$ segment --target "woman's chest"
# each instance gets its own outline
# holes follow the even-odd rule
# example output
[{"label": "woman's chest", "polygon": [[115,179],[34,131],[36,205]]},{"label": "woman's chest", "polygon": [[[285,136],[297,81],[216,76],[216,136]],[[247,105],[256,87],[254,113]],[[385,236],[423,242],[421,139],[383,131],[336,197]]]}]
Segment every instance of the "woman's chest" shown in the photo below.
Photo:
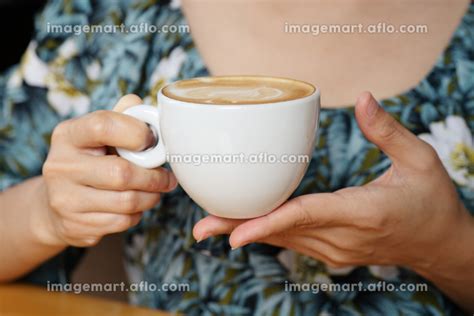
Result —
[{"label": "woman's chest", "polygon": [[[468,2],[464,0],[458,0],[451,3],[434,3],[428,7],[422,0],[402,4],[391,1],[372,2],[367,1],[347,2],[336,6],[329,1],[295,2],[286,1],[272,2],[227,1],[217,4],[212,1],[200,1],[188,0],[183,2],[183,10],[191,27],[193,39],[207,67],[212,74],[261,74],[295,78],[309,81],[322,89],[323,107],[338,107],[352,104],[360,92],[369,89],[379,99],[393,96],[407,90],[420,82],[431,69],[447,44],[465,12]],[[402,26],[412,27],[411,33],[403,33]]]}]

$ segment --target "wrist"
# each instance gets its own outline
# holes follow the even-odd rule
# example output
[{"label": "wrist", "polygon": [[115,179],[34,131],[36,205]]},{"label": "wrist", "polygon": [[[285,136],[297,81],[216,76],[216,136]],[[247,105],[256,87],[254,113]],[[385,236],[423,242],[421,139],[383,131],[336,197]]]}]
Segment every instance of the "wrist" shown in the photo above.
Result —
[{"label": "wrist", "polygon": [[40,177],[37,182],[34,192],[36,198],[31,200],[38,202],[39,206],[29,208],[31,212],[30,217],[30,228],[36,242],[44,246],[47,246],[60,248],[64,248],[69,245],[61,239],[57,233],[54,223],[53,213],[50,207],[48,197],[46,186],[42,177]]}]

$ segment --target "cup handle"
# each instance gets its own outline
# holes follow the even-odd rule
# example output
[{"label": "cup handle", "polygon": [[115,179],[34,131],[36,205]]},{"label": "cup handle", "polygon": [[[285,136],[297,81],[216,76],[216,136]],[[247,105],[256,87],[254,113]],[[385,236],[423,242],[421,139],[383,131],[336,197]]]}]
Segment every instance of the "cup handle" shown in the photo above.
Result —
[{"label": "cup handle", "polygon": [[147,123],[154,133],[157,138],[157,144],[153,147],[140,152],[132,151],[121,148],[116,148],[119,155],[125,159],[139,166],[146,168],[155,168],[162,165],[166,162],[166,151],[162,139],[159,124],[159,113],[157,108],[149,105],[138,105],[129,108],[122,113],[125,114]]}]

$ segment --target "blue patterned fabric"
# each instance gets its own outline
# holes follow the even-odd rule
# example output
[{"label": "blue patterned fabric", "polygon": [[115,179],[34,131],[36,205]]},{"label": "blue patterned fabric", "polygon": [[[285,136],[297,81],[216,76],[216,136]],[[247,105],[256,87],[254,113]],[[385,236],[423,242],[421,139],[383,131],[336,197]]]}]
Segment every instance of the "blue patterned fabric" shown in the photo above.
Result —
[{"label": "blue patterned fabric", "polygon": [[[123,94],[136,93],[152,104],[157,91],[165,84],[178,79],[206,75],[207,71],[189,34],[165,33],[102,33],[62,34],[46,32],[46,24],[100,25],[146,23],[157,25],[186,23],[177,2],[168,3],[150,0],[121,0],[113,1],[65,0],[50,1],[36,20],[36,33],[21,62],[0,77],[0,184],[2,190],[31,177],[39,175],[48,151],[51,132],[60,121],[100,109],[110,109]],[[207,214],[180,189],[164,195],[160,204],[146,214],[140,224],[126,233],[126,266],[132,282],[146,281],[150,283],[190,283],[190,292],[136,292],[131,296],[132,302],[145,306],[196,315],[226,314],[247,315],[460,315],[459,309],[435,287],[412,272],[402,268],[389,267],[390,275],[380,273],[384,267],[357,267],[343,273],[332,271],[322,263],[307,257],[297,256],[297,279],[304,282],[367,283],[388,279],[395,284],[425,282],[430,286],[427,292],[366,292],[351,291],[311,293],[307,291],[291,292],[284,290],[285,282],[292,280],[288,270],[277,257],[282,250],[268,245],[253,244],[231,252],[227,237],[217,237],[196,243],[191,234],[193,225]],[[435,144],[441,125],[447,134],[451,127],[464,135],[444,162],[466,207],[474,214],[474,152],[472,148],[472,132],[474,128],[474,5],[470,5],[450,44],[427,77],[415,87],[400,95],[380,101],[382,106],[414,133],[430,136]],[[364,138],[357,126],[352,108],[322,109],[318,141],[307,173],[294,195],[332,191],[348,186],[363,185],[381,174],[391,165],[386,156]],[[79,254],[77,249],[71,248],[32,272],[26,279],[39,283],[65,281]]]}]

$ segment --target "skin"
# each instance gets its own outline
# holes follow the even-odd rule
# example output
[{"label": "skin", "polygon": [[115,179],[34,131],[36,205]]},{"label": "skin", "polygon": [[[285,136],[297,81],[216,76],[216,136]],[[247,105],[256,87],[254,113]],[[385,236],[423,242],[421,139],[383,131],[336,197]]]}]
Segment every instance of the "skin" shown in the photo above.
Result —
[{"label": "skin", "polygon": [[[207,67],[214,75],[233,74],[260,74],[296,78],[307,81],[321,88],[324,107],[336,107],[353,106],[355,100],[361,92],[369,88],[377,99],[394,96],[414,86],[431,70],[441,52],[445,48],[460,20],[465,13],[470,0],[432,0],[426,1],[360,0],[182,0],[182,6],[191,29],[194,41]],[[309,24],[376,24],[384,21],[388,25],[415,24],[428,25],[428,33],[402,34],[369,34],[359,33],[310,35],[284,32],[285,23]]]},{"label": "skin", "polygon": [[382,176],[363,186],[345,188],[332,193],[321,193],[305,195],[290,200],[268,215],[248,220],[235,220],[209,216],[203,219],[194,226],[193,234],[198,241],[220,234],[230,234],[230,244],[232,248],[238,248],[253,242],[262,242],[294,250],[322,261],[334,267],[342,267],[356,265],[398,265],[408,267],[432,281],[455,301],[469,311],[474,311],[474,293],[468,290],[474,283],[474,253],[465,249],[471,249],[474,242],[474,219],[467,211],[461,202],[450,178],[433,148],[406,129],[381,108],[370,93],[363,93],[358,99],[355,111],[358,124],[366,138],[380,148],[392,160],[392,165]]},{"label": "skin", "polygon": [[[125,115],[111,111],[97,111],[76,119],[65,121],[58,125],[53,132],[51,148],[43,168],[43,175],[24,182],[5,191],[0,194],[0,248],[2,252],[11,254],[0,259],[0,281],[11,281],[28,272],[45,260],[55,255],[69,245],[87,247],[97,244],[104,235],[123,231],[137,224],[143,212],[158,203],[161,193],[173,190],[178,183],[172,173],[163,168],[149,170],[138,167],[115,155],[106,155],[106,146],[121,147],[133,150],[142,150],[149,146],[154,140],[151,132],[144,123]],[[115,111],[124,111],[127,107],[143,103],[139,96],[129,95],[122,98],[115,107]]]},{"label": "skin", "polygon": [[[396,95],[411,88],[427,75],[446,46],[468,7],[471,0],[427,1],[359,0],[355,1],[299,0],[292,1],[182,0],[183,8],[192,31],[194,40],[207,67],[216,75],[243,73],[263,74],[303,79],[321,88],[323,108],[347,107],[367,86],[378,99]],[[474,221],[462,204],[449,177],[432,148],[402,127],[380,109],[372,119],[363,114],[368,105],[377,103],[367,94],[363,94],[358,100],[356,107],[357,120],[363,133],[392,159],[393,165],[382,177],[363,187],[346,189],[330,194],[311,194],[291,200],[267,216],[249,221],[237,221],[222,219],[211,216],[198,223],[194,230],[195,239],[201,240],[217,234],[230,234],[231,247],[240,247],[251,242],[266,242],[294,250],[335,266],[380,264],[404,265],[433,281],[438,287],[467,310],[474,312],[474,293],[469,290],[474,284],[474,253],[468,251],[474,242]],[[289,34],[282,31],[286,22],[295,23],[339,24],[360,23],[367,25],[382,21],[392,25],[411,24],[427,25],[429,32],[416,34],[334,34],[314,36],[306,34]]]},{"label": "skin", "polygon": [[[433,282],[443,291],[467,310],[474,311],[474,294],[469,290],[474,283],[474,254],[468,251],[474,242],[474,223],[455,192],[452,182],[432,148],[402,127],[379,107],[369,93],[365,93],[357,100],[356,113],[359,126],[367,138],[385,152],[392,160],[392,166],[383,176],[367,185],[356,188],[348,188],[332,193],[305,195],[289,201],[269,215],[248,221],[227,220],[210,216],[199,222],[193,231],[197,241],[219,234],[231,234],[230,243],[235,248],[253,242],[264,242],[295,250],[334,266],[378,264],[394,264],[409,267]],[[295,5],[291,12],[278,5],[274,11],[255,7],[250,10],[260,17],[247,19],[253,30],[265,31],[266,22],[278,17],[278,12],[298,17],[304,14],[323,14],[306,18],[318,21],[331,17],[333,22],[372,22],[382,16],[396,23],[429,23],[431,32],[423,37],[360,36],[294,37],[296,50],[286,50],[289,38],[266,32],[264,42],[242,31],[242,20],[230,21],[236,17],[245,18],[245,6],[228,8],[215,5],[201,12],[200,6],[190,7],[195,1],[182,1],[196,41],[206,63],[214,74],[254,72],[306,79],[321,87],[324,92],[324,106],[337,107],[352,103],[359,91],[371,86],[378,98],[391,96],[412,86],[431,68],[465,10],[468,1],[437,2],[429,6],[421,2],[422,9],[408,10],[394,1],[379,1],[393,6],[379,7],[369,0],[354,1],[343,10],[338,6],[327,6],[322,10],[304,10]],[[124,230],[136,223],[141,213],[158,201],[160,193],[171,190],[176,184],[175,177],[162,169],[148,171],[132,166],[116,156],[105,156],[105,146],[117,146],[135,150],[146,148],[153,141],[144,124],[119,114],[105,111],[62,123],[55,131],[51,150],[42,175],[0,193],[0,249],[11,255],[0,262],[0,281],[12,280],[24,274],[69,245],[92,246],[104,235]],[[117,111],[142,102],[137,96],[126,96],[116,106]],[[220,32],[206,32],[206,22],[220,26]],[[344,76],[335,76],[335,69],[344,69]],[[410,20],[410,14],[427,20]],[[226,40],[240,44],[236,50]],[[244,63],[255,60],[266,61],[258,64]],[[351,47],[350,54],[339,47]],[[223,15],[219,8],[234,14]],[[226,16],[226,20],[219,22],[215,19]],[[261,54],[270,50],[279,54]],[[370,116],[367,109],[376,107]]]}]

